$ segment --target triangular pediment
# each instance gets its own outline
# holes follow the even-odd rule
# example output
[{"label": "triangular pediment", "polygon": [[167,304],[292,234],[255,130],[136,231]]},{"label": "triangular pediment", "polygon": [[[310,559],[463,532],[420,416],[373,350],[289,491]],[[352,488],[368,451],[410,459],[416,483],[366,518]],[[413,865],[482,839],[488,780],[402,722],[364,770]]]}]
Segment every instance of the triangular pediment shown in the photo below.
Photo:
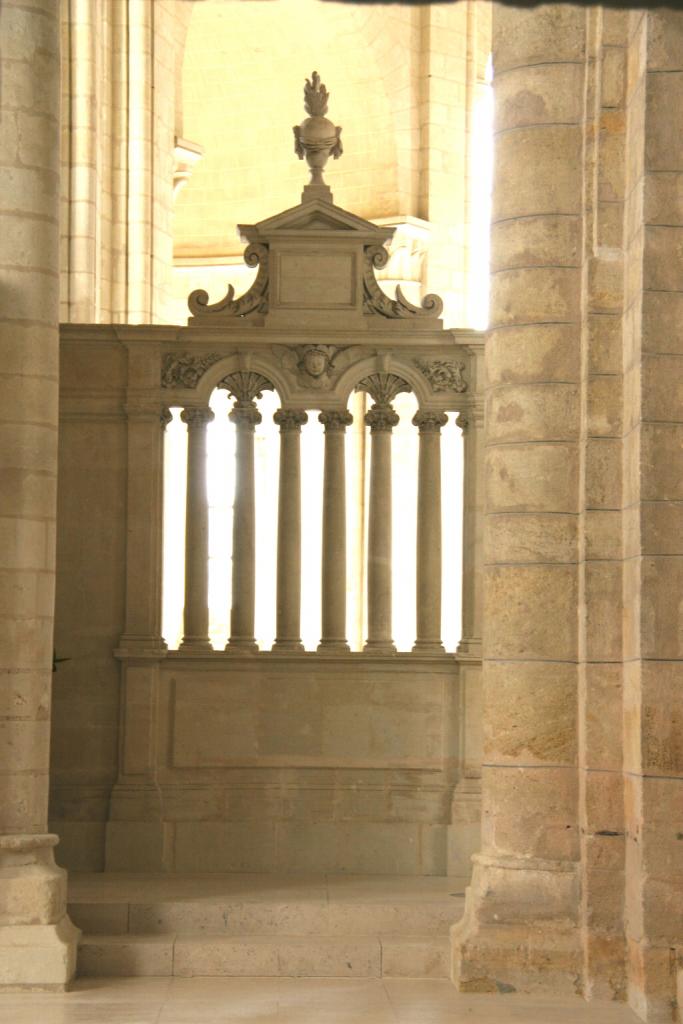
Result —
[{"label": "triangular pediment", "polygon": [[346,237],[354,235],[360,240],[380,244],[392,236],[394,228],[376,225],[336,205],[317,199],[305,202],[252,225],[238,225],[240,235],[244,241],[255,242],[264,242],[273,237],[280,237],[300,234],[304,236],[342,234]]}]

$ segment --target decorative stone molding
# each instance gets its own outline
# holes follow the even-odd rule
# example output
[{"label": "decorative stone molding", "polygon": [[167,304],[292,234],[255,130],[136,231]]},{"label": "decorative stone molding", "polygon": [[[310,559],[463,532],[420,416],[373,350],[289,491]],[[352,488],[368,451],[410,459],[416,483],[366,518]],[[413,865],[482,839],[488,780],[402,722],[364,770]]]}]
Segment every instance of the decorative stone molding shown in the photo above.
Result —
[{"label": "decorative stone molding", "polygon": [[269,272],[268,261],[269,253],[268,246],[258,243],[251,243],[244,252],[244,262],[251,268],[258,267],[258,273],[250,288],[238,299],[234,299],[235,289],[230,284],[226,295],[218,301],[210,305],[208,293],[203,288],[191,292],[188,298],[188,307],[193,316],[200,317],[210,314],[219,314],[232,317],[244,317],[254,313],[265,314],[268,310],[268,294]]},{"label": "decorative stone molding", "polygon": [[457,417],[454,424],[464,432],[467,430],[470,424],[470,420],[467,414],[460,412]]},{"label": "decorative stone molding", "polygon": [[421,359],[417,359],[413,362],[423,374],[430,384],[434,392],[454,391],[461,394],[468,389],[468,384],[464,377],[465,363],[445,360],[434,360],[428,361]]},{"label": "decorative stone molding", "polygon": [[369,393],[375,404],[382,407],[389,407],[391,403],[399,393],[412,391],[411,386],[402,378],[395,374],[381,371],[370,375],[359,382],[355,387],[355,391],[364,391]]},{"label": "decorative stone molding", "polygon": [[275,412],[273,419],[275,423],[280,426],[281,432],[300,432],[302,425],[308,422],[308,416],[306,412],[302,410],[292,410],[280,409]]},{"label": "decorative stone molding", "polygon": [[321,412],[318,417],[319,422],[325,427],[325,433],[343,433],[347,427],[353,423],[353,417],[351,413],[346,410],[341,411],[331,411]]},{"label": "decorative stone molding", "polygon": [[418,427],[420,433],[439,433],[442,427],[446,425],[448,418],[445,413],[432,411],[418,411],[412,419],[412,424]]},{"label": "decorative stone molding", "polygon": [[322,83],[318,72],[314,70],[311,79],[307,79],[304,88],[304,107],[309,116],[298,126],[293,127],[295,142],[295,152],[299,159],[305,158],[310,169],[310,184],[304,188],[303,199],[312,198],[327,198],[332,202],[332,194],[323,179],[322,172],[330,155],[336,160],[342,155],[343,149],[340,137],[342,129],[324,116],[327,112],[329,95],[328,91]]},{"label": "decorative stone molding", "polygon": [[345,351],[345,347],[329,345],[308,344],[310,345],[299,345],[287,350],[282,357],[282,366],[291,371],[297,371],[299,384],[304,387],[317,390],[329,390],[333,384],[333,373],[338,355]]},{"label": "decorative stone molding", "polygon": [[375,268],[380,269],[386,267],[390,258],[390,252],[382,245],[370,245],[364,247],[363,287],[364,291],[363,310],[369,314],[378,314],[391,319],[402,319],[418,317],[440,318],[443,308],[443,302],[440,297],[434,294],[429,294],[424,297],[420,306],[415,306],[406,299],[398,285],[396,289],[396,298],[392,299],[382,290],[375,276]]},{"label": "decorative stone molding", "polygon": [[197,408],[187,407],[181,413],[181,420],[188,425],[189,429],[199,428],[204,426],[213,421],[214,417],[213,411],[208,408]]},{"label": "decorative stone molding", "polygon": [[218,384],[217,388],[226,390],[230,397],[234,397],[239,404],[252,403],[256,399],[261,399],[263,391],[275,391],[274,385],[260,373],[253,371],[236,371],[224,377]]},{"label": "decorative stone molding", "polygon": [[165,355],[162,362],[161,385],[164,389],[177,387],[194,389],[207,369],[223,357],[220,353],[195,354],[184,352],[182,353],[170,353]]},{"label": "decorative stone molding", "polygon": [[160,414],[160,419],[162,430],[165,430],[168,425],[172,422],[173,417],[171,412],[168,407],[163,407]]}]

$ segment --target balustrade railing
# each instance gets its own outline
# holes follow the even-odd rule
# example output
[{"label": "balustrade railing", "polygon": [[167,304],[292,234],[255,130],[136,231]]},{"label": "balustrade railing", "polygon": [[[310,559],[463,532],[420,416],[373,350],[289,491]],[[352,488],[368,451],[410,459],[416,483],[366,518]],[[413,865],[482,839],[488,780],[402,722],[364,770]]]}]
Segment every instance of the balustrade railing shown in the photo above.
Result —
[{"label": "balustrade railing", "polygon": [[[272,418],[279,431],[278,503],[267,511],[278,521],[276,565],[257,565],[257,507],[255,485],[255,431],[263,419],[257,403],[264,391],[278,391],[261,362],[261,370],[235,370],[217,379],[214,386],[227,392],[232,404],[227,416],[234,425],[234,453],[225,452],[214,472],[225,472],[227,458],[234,458],[232,510],[232,567],[226,561],[219,571],[231,576],[230,628],[226,651],[239,653],[259,651],[255,630],[257,574],[273,573],[276,581],[276,625],[273,651],[303,652],[301,632],[302,586],[302,505],[313,497],[301,491],[301,430],[317,419],[324,432],[324,459],[315,503],[322,511],[320,565],[320,634],[317,650],[322,653],[343,653],[350,650],[347,622],[347,589],[360,590],[360,579],[347,579],[347,548],[359,544],[359,538],[347,536],[347,473],[363,475],[365,468],[350,458],[347,430],[354,418],[345,403],[333,408],[328,398],[320,412],[320,395],[312,389],[293,407],[290,394]],[[359,379],[347,381],[346,390],[366,395],[364,423],[369,449],[369,487],[355,487],[356,495],[367,494],[367,538],[362,562],[352,562],[352,572],[362,571],[366,627],[363,649],[368,654],[389,655],[395,652],[392,607],[394,558],[401,569],[409,556],[415,558],[414,594],[399,587],[399,600],[415,602],[416,628],[412,650],[420,655],[444,654],[441,632],[442,610],[442,565],[441,435],[459,390],[447,386],[423,399],[411,421],[419,447],[415,480],[409,480],[396,455],[393,433],[400,420],[394,405],[398,395],[416,390],[396,368],[359,374]],[[209,652],[209,512],[207,486],[207,428],[214,416],[209,406],[210,390],[202,403],[184,404],[180,418],[187,427],[187,475],[185,509],[185,575],[182,652]],[[397,482],[402,504],[410,491],[416,498],[416,526],[411,544],[414,553],[394,550],[392,525],[393,479],[397,463],[403,475]],[[420,369],[425,384],[429,374],[451,386],[462,377],[463,365],[440,359]],[[462,462],[444,467],[454,482],[464,472]],[[450,509],[446,529],[456,529],[457,509]]]}]

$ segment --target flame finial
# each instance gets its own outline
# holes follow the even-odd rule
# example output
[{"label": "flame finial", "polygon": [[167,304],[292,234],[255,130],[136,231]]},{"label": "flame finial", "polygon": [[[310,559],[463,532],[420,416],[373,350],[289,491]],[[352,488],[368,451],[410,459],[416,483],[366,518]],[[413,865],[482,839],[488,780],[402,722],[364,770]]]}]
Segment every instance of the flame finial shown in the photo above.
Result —
[{"label": "flame finial", "polygon": [[302,201],[319,198],[332,203],[332,193],[323,180],[322,172],[330,155],[335,159],[342,155],[343,149],[340,137],[342,129],[325,117],[328,107],[329,94],[327,88],[322,83],[318,72],[314,71],[310,79],[307,78],[304,88],[304,107],[309,116],[300,125],[293,128],[295,139],[295,152],[300,159],[306,158],[311,174],[310,184],[304,187]]}]

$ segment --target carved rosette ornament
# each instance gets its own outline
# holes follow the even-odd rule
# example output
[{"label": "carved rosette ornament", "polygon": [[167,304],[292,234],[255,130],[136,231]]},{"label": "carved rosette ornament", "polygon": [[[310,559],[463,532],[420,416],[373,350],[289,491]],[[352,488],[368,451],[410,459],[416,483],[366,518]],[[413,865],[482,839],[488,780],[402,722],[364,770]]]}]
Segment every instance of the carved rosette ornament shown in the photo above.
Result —
[{"label": "carved rosette ornament", "polygon": [[439,318],[443,309],[443,303],[440,297],[434,294],[428,294],[423,298],[420,306],[415,306],[406,299],[401,290],[400,286],[396,286],[396,298],[392,299],[382,290],[375,276],[374,270],[386,267],[390,257],[389,251],[382,245],[368,245],[364,250],[363,284],[364,292],[363,307],[366,314],[379,314],[387,318],[398,319],[421,317]]},{"label": "carved rosette ornament", "polygon": [[196,354],[185,352],[181,353],[170,353],[164,356],[162,363],[161,384],[162,388],[171,388],[176,387],[192,389],[196,387],[204,373],[224,356],[218,353]]},{"label": "carved rosette ornament", "polygon": [[341,411],[331,411],[321,412],[318,417],[319,422],[324,425],[325,433],[341,433],[345,432],[346,427],[353,423],[353,417],[351,413],[346,410]]},{"label": "carved rosette ornament", "polygon": [[416,358],[415,364],[429,382],[434,392],[453,391],[460,394],[467,390],[468,384],[464,377],[465,363],[443,360],[436,360],[428,361]]},{"label": "carved rosette ornament", "polygon": [[445,413],[433,411],[418,411],[412,419],[412,424],[418,427],[420,433],[439,433],[442,427],[446,425],[448,418]]},{"label": "carved rosette ornament", "polygon": [[300,433],[302,425],[308,422],[308,416],[306,412],[301,410],[290,410],[280,409],[275,412],[273,419],[275,423],[280,427],[281,432],[295,432]]},{"label": "carved rosette ornament", "polygon": [[330,202],[332,197],[323,179],[322,172],[330,155],[336,160],[342,155],[343,149],[340,137],[342,129],[323,115],[327,114],[329,95],[328,91],[322,83],[318,72],[314,71],[310,79],[306,79],[304,90],[304,107],[309,116],[298,126],[293,127],[295,142],[295,152],[299,159],[306,159],[310,172],[310,185],[304,190],[314,194],[329,193]]},{"label": "carved rosette ornament", "polygon": [[254,243],[247,247],[244,253],[244,262],[251,268],[258,267],[258,273],[250,288],[238,299],[234,299],[235,289],[230,284],[226,296],[210,305],[208,293],[202,289],[195,290],[188,296],[188,307],[193,316],[202,316],[208,314],[219,314],[232,317],[245,317],[252,314],[264,314],[268,312],[268,294],[269,272],[268,261],[269,253],[267,245]]}]

